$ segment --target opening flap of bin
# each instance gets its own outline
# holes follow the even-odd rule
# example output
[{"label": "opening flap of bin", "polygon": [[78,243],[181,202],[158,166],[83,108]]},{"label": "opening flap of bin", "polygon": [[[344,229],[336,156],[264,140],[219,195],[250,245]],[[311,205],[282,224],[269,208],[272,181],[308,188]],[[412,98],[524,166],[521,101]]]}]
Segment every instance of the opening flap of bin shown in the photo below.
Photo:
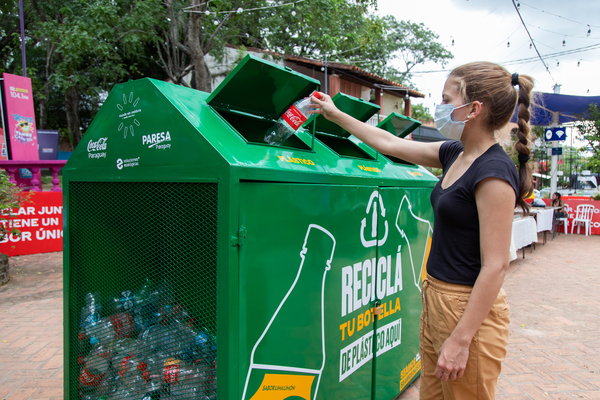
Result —
[{"label": "opening flap of bin", "polygon": [[213,91],[207,99],[207,103],[216,109],[238,111],[267,118],[273,120],[277,119],[298,99],[309,96],[311,92],[318,87],[319,81],[294,71],[289,68],[277,65],[273,63],[253,56],[247,55],[227,76],[225,80]]},{"label": "opening flap of bin", "polygon": [[[380,107],[377,105],[361,99],[339,92],[332,99],[338,109],[346,113],[363,122],[367,121],[379,111]],[[328,120],[319,114],[314,117],[316,120],[316,131],[318,132],[330,134],[338,136],[347,137],[351,135],[336,124]],[[310,126],[312,119],[308,120],[305,126]]]},{"label": "opening flap of bin", "polygon": [[378,125],[379,128],[386,130],[396,136],[403,138],[405,137],[421,125],[421,122],[417,120],[411,118],[394,112],[387,117],[380,123]]}]

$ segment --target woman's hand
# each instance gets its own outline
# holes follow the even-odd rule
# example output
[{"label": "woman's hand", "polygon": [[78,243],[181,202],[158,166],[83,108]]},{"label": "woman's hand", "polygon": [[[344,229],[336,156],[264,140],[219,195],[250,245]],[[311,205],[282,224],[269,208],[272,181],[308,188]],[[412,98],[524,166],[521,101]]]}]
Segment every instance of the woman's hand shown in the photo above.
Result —
[{"label": "woman's hand", "polygon": [[470,343],[462,343],[451,335],[441,346],[436,368],[434,373],[435,377],[444,381],[450,380],[453,381],[463,376],[465,371],[469,355],[469,347]]},{"label": "woman's hand", "polygon": [[312,95],[311,100],[314,104],[311,105],[313,109],[310,113],[313,114],[318,114],[322,115],[327,119],[334,122],[338,121],[338,116],[341,112],[339,110],[335,105],[332,100],[330,96],[323,93],[319,92],[322,98],[318,99]]}]

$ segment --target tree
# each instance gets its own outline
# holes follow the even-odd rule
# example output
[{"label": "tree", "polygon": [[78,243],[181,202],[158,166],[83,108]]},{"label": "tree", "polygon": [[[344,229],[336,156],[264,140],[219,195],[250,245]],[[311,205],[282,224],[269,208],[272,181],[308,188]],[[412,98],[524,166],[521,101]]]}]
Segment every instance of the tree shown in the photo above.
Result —
[{"label": "tree", "polygon": [[[256,37],[259,33],[261,12],[245,12],[244,10],[263,7],[268,3],[264,0],[205,1],[197,0],[164,0],[162,22],[158,26],[159,36],[156,41],[159,59],[159,64],[171,81],[179,85],[188,86],[205,91],[211,92],[211,76],[205,60],[206,54],[211,53],[218,59],[223,55],[226,43],[237,44],[249,44],[249,37]],[[192,73],[191,85],[188,85],[186,77]]]},{"label": "tree", "polygon": [[589,169],[596,172],[600,172],[600,110],[597,104],[591,103],[583,113],[577,115],[578,119],[575,125],[579,137],[587,142],[588,146],[581,149],[581,151],[587,151],[592,153],[592,157],[589,159],[587,164]]},{"label": "tree", "polygon": [[[99,98],[102,91],[109,90],[114,84],[124,80],[130,73],[132,66],[128,66],[123,63],[124,54],[139,53],[144,45],[144,38],[152,37],[158,10],[158,0],[124,0],[107,2],[66,0],[31,0],[39,18],[32,33],[46,53],[46,69],[44,84],[44,98],[49,99],[49,91],[58,90],[63,93],[67,126],[72,135],[74,144],[77,145],[82,135],[81,131],[82,123],[80,114],[83,104],[94,115],[100,104]],[[43,124],[44,116],[43,107],[40,112]]]},{"label": "tree", "polygon": [[412,118],[422,121],[428,121],[433,120],[433,118],[429,113],[429,109],[422,104],[413,104],[411,110],[412,114]]},{"label": "tree", "polygon": [[[438,35],[421,24],[399,21],[394,16],[379,17],[368,13],[368,7],[374,5],[375,1],[307,0],[295,5],[296,15],[285,13],[263,17],[264,28],[258,41],[260,47],[282,53],[314,58],[333,62],[337,61],[352,64],[371,72],[406,85],[410,84],[411,72],[415,66],[430,61],[444,65],[454,56],[437,41]],[[390,66],[396,60],[400,60],[401,69]]]}]

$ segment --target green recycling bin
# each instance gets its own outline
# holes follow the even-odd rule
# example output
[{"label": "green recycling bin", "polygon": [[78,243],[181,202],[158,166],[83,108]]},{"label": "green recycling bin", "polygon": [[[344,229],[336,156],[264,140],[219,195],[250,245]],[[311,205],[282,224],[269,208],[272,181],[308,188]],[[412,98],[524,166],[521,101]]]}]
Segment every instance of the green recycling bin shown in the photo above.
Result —
[{"label": "green recycling bin", "polygon": [[[421,285],[430,244],[433,214],[428,198],[437,179],[421,167],[382,155],[320,116],[313,116],[280,147],[263,143],[264,134],[293,103],[319,87],[316,80],[258,58],[246,56],[212,94],[146,78],[115,86],[64,168],[64,276],[65,398],[144,398],[246,400],[301,398],[306,400],[338,398],[392,400],[418,376],[420,365],[418,341]],[[340,93],[333,98],[338,106],[364,122],[378,113],[378,106]]]}]

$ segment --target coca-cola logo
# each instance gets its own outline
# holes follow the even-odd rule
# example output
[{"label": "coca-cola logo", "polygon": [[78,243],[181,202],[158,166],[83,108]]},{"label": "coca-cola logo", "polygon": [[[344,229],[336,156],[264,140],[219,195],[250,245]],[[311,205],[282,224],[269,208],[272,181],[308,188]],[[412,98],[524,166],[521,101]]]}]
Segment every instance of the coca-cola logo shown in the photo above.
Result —
[{"label": "coca-cola logo", "polygon": [[103,137],[105,138],[101,138],[96,141],[95,142],[91,140],[88,142],[87,149],[88,152],[98,151],[102,151],[107,149],[107,137]]}]

